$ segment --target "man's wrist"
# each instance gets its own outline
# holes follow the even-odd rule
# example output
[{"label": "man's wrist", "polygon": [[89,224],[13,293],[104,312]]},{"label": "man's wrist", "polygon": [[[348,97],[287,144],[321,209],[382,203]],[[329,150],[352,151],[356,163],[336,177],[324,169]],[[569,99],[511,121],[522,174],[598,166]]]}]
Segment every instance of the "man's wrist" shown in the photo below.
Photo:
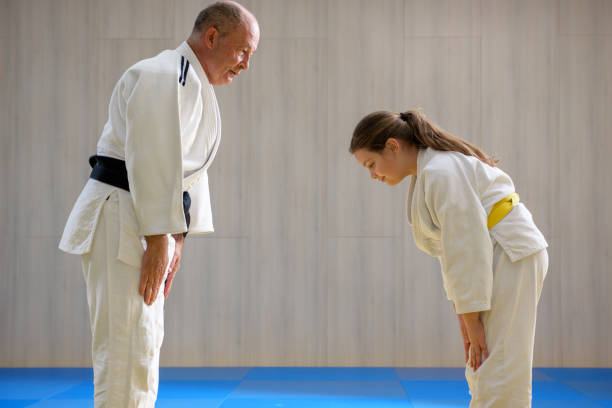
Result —
[{"label": "man's wrist", "polygon": [[176,240],[174,241],[180,242],[184,241],[185,238],[187,234],[187,232],[183,232],[185,233],[181,233],[173,234],[172,237]]},{"label": "man's wrist", "polygon": [[159,235],[153,235],[145,236],[145,239],[147,243],[147,246],[161,245],[166,244],[167,246],[167,235],[163,234]]}]

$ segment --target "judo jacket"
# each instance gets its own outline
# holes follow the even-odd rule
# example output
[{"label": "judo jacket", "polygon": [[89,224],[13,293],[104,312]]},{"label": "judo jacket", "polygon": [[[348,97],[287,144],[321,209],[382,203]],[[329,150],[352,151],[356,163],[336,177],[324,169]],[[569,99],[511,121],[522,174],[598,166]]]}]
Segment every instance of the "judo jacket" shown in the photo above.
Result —
[{"label": "judo jacket", "polygon": [[457,152],[444,152],[426,148],[419,150],[417,162],[417,174],[411,178],[407,207],[408,219],[412,226],[414,239],[417,247],[440,261],[444,286],[448,299],[454,302],[457,314],[490,310],[493,279],[493,246],[496,241],[513,262],[531,255],[547,247],[547,243],[542,233],[538,230],[528,209],[520,202],[500,221],[488,231],[487,217],[495,203],[516,191],[510,177],[499,168],[490,166],[473,156],[467,156]]},{"label": "judo jacket", "polygon": [[215,156],[220,142],[221,122],[214,90],[196,56],[187,43],[183,42],[177,49],[164,51],[154,57],[140,61],[128,69],[116,84],[110,100],[108,117],[97,146],[97,154],[125,161],[129,185],[129,192],[93,179],[89,179],[71,211],[59,245],[60,249],[68,253],[79,254],[89,253],[101,209],[108,196],[115,191],[119,195],[120,213],[120,245],[118,258],[129,264],[139,265],[143,250],[139,236],[182,233],[188,231],[183,206],[183,192],[188,191],[191,200],[189,234],[213,232],[207,170]]}]

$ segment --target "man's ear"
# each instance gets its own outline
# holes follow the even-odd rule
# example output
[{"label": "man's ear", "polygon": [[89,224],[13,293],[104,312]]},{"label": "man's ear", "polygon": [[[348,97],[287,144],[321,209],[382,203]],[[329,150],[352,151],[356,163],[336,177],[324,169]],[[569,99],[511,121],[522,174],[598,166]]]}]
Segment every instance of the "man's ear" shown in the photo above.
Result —
[{"label": "man's ear", "polygon": [[216,45],[219,39],[219,33],[217,29],[213,27],[209,27],[203,35],[203,41],[205,46],[210,49],[213,49]]}]

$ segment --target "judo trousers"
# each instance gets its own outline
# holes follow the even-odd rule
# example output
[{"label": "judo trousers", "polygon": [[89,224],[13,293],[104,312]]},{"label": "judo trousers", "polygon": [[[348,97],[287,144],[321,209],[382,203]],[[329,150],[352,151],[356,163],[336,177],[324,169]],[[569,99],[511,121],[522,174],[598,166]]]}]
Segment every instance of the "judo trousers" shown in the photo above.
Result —
[{"label": "judo trousers", "polygon": [[[111,408],[154,407],[157,395],[159,372],[159,358],[164,332],[164,320],[163,316],[164,298],[163,294],[164,282],[160,288],[156,301],[151,306],[145,305],[143,297],[139,295],[140,269],[117,260],[119,245],[119,205],[117,193],[112,193],[103,206],[93,240],[91,251],[82,256],[83,271],[86,284],[92,334],[92,356],[94,375],[94,400],[96,408],[107,407]],[[171,261],[174,251],[174,239],[170,236],[168,254]]]},{"label": "judo trousers", "polygon": [[483,323],[489,356],[475,372],[467,364],[466,377],[472,398],[469,408],[522,408],[531,406],[533,352],[535,335],[537,306],[548,267],[548,255],[545,249],[513,263],[498,244],[495,244],[493,262],[493,289],[490,310],[479,313]]}]

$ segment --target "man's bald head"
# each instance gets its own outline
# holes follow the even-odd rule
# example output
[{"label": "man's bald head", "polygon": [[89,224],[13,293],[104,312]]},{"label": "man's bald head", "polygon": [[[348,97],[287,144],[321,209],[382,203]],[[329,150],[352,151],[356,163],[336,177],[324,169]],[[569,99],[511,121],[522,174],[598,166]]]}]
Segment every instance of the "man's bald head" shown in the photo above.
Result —
[{"label": "man's bald head", "polygon": [[258,24],[254,16],[244,7],[234,1],[222,1],[211,5],[198,14],[192,33],[186,41],[197,57],[208,78],[210,84],[215,85],[229,84],[240,72],[248,69],[251,56],[256,50],[260,35]]},{"label": "man's bald head", "polygon": [[213,27],[218,31],[220,36],[223,37],[236,29],[242,24],[247,25],[256,24],[256,19],[248,10],[238,3],[231,1],[221,1],[213,4],[201,11],[196,19],[192,33],[192,35],[206,32],[209,28]]}]

